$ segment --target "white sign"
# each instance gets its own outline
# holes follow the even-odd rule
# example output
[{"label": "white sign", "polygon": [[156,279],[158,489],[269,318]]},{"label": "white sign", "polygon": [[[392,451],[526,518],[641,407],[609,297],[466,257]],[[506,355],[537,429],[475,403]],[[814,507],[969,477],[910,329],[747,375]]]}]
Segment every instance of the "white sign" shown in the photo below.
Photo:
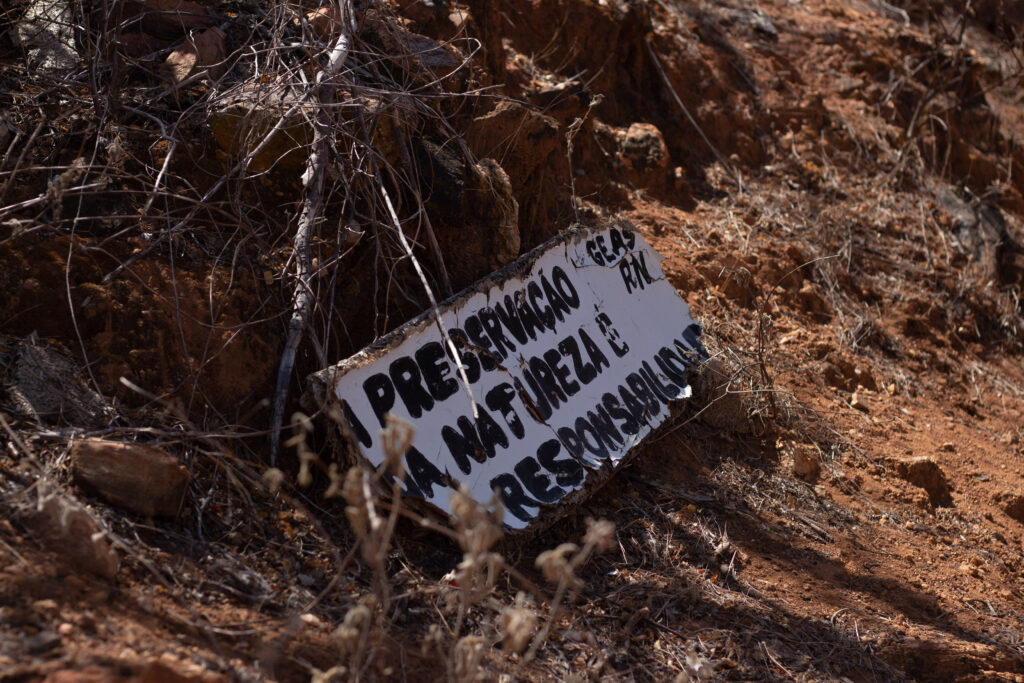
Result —
[{"label": "white sign", "polygon": [[631,228],[611,228],[596,232],[574,231],[528,254],[442,306],[440,320],[457,349],[477,405],[476,416],[456,364],[430,311],[345,361],[316,375],[340,405],[364,457],[375,466],[384,461],[379,432],[389,411],[411,422],[417,432],[406,458],[405,494],[421,497],[448,513],[451,486],[466,482],[474,498],[485,503],[497,489],[506,507],[505,523],[514,528],[526,527],[541,510],[582,487],[589,472],[608,464],[613,466],[669,416],[669,403],[689,396],[688,371],[707,356],[700,342],[700,329],[660,268],[662,258]]}]

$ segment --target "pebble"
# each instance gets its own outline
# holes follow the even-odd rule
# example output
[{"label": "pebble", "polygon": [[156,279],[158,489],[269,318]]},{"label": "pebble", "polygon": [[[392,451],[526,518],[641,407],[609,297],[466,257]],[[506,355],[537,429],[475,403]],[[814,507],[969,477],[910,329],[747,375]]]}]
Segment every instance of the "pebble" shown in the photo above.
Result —
[{"label": "pebble", "polygon": [[851,407],[864,413],[870,413],[870,408],[864,396],[862,391],[859,389],[853,392],[850,402]]},{"label": "pebble", "polygon": [[71,623],[65,622],[60,624],[57,630],[59,634],[63,636],[67,636],[71,635],[74,631],[74,627]]}]

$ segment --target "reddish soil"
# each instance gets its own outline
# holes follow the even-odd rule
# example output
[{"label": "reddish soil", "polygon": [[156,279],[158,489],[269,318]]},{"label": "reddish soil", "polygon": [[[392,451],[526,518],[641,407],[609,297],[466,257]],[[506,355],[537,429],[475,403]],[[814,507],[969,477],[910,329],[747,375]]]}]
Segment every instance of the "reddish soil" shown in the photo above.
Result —
[{"label": "reddish soil", "polygon": [[[907,680],[1024,681],[1024,310],[1023,66],[1017,2],[981,3],[968,12],[938,3],[824,2],[649,4],[516,0],[499,6],[473,1],[441,11],[403,0],[392,9],[410,29],[464,49],[464,29],[484,47],[451,90],[486,94],[439,104],[474,156],[498,161],[466,173],[466,195],[445,196],[444,153],[424,146],[437,193],[424,199],[456,290],[501,264],[513,233],[523,252],[574,221],[630,220],[666,259],[662,267],[703,325],[719,379],[623,471],[581,508],[528,544],[500,546],[511,567],[456,632],[446,600],[462,552],[449,538],[402,521],[387,559],[391,607],[360,627],[368,637],[355,649],[335,630],[379,589],[345,521],[344,504],[291,482],[298,460],[287,453],[285,486],[273,495],[265,484],[267,406],[285,339],[290,293],[288,219],[301,199],[292,168],[240,182],[192,225],[160,243],[156,213],[129,227],[99,225],[100,208],[144,199],[168,150],[157,129],[124,129],[137,166],[105,170],[126,189],[90,197],[80,231],[60,210],[10,209],[45,193],[51,167],[66,168],[89,139],[87,105],[76,105],[66,133],[41,136],[38,164],[12,177],[13,155],[2,156],[0,211],[0,414],[8,425],[0,440],[0,680],[62,682],[456,678],[460,637],[483,637],[480,679],[692,680],[703,671],[720,680]],[[303,345],[296,376],[351,352],[420,311],[426,299],[391,239],[343,237],[340,221],[316,241],[319,347]],[[114,507],[71,481],[68,443],[85,435],[155,442],[179,457],[192,475],[185,507],[176,519],[148,519]],[[78,431],[57,416],[37,422],[11,402],[15,352],[32,331],[81,368],[81,379],[107,398],[118,417]],[[543,623],[555,592],[533,564],[542,551],[581,539],[587,517],[613,520],[617,542],[582,568],[579,594],[553,618],[551,636],[532,662],[502,647],[501,614],[522,594]],[[121,559],[113,580],[90,573],[63,542],[31,519],[39,499],[56,489],[89,512]],[[210,136],[185,128],[186,153],[171,165],[175,191],[165,210],[179,218],[222,170]],[[30,96],[15,58],[4,52],[1,106],[13,108]],[[420,229],[410,193],[402,210],[410,235]],[[422,239],[420,256],[440,283],[434,255]],[[382,141],[381,158],[402,168],[401,155]],[[461,29],[447,15],[458,7],[469,11]],[[387,44],[373,26],[366,45]],[[328,458],[318,432],[309,444]]]}]

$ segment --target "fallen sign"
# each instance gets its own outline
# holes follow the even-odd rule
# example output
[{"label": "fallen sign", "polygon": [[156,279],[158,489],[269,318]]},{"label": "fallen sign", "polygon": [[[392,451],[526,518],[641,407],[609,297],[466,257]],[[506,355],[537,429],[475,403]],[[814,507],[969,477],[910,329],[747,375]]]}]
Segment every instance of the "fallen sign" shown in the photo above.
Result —
[{"label": "fallen sign", "polygon": [[639,442],[668,419],[671,403],[691,396],[690,378],[707,355],[688,307],[660,270],[661,258],[633,228],[613,227],[597,231],[572,230],[536,249],[438,307],[440,320],[452,345],[443,336],[434,311],[427,311],[348,359],[311,376],[312,395],[344,416],[340,429],[356,457],[378,467],[385,459],[379,432],[389,412],[412,423],[416,432],[406,456],[404,494],[421,498],[448,513],[451,487],[464,482],[475,499],[485,504],[497,489],[506,509],[505,523],[516,530],[529,526],[555,506],[580,499],[596,473],[615,469]]}]

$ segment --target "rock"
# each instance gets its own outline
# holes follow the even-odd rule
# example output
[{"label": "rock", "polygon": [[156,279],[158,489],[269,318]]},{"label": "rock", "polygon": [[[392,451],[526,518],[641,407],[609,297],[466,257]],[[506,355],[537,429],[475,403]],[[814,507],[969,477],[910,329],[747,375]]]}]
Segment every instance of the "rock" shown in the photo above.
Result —
[{"label": "rock", "polygon": [[28,637],[23,641],[23,645],[29,654],[43,654],[60,646],[61,642],[61,636],[57,632],[50,630],[42,630],[36,634]]},{"label": "rock", "polygon": [[647,188],[653,191],[660,191],[667,183],[667,169],[669,161],[669,152],[662,133],[656,126],[646,123],[632,123],[621,138],[619,156],[626,169],[627,178],[634,186]]},{"label": "rock", "polygon": [[466,286],[518,257],[521,243],[518,224],[519,206],[513,195],[509,177],[498,163],[492,159],[485,158],[473,165],[467,165],[463,174],[464,184],[456,197],[448,197],[438,191],[429,204],[435,215],[434,229],[443,254],[458,254],[458,258],[447,258],[445,264],[456,290]]},{"label": "rock", "polygon": [[16,22],[15,36],[27,56],[27,65],[29,72],[61,73],[69,71],[76,67],[80,58],[75,48],[73,30],[74,25],[71,4],[62,0],[38,0],[29,5],[21,19]]},{"label": "rock", "polygon": [[943,471],[935,461],[926,456],[922,456],[903,460],[897,461],[895,467],[897,474],[906,481],[925,490],[928,495],[931,505],[935,507],[949,507],[953,505],[949,484]]},{"label": "rock", "polygon": [[1007,491],[1002,491],[993,496],[993,501],[999,506],[1002,511],[1017,522],[1024,524],[1024,495]]},{"label": "rock", "polygon": [[523,245],[527,248],[535,246],[554,234],[551,225],[558,214],[557,202],[549,187],[553,183],[563,183],[568,176],[568,163],[564,157],[562,133],[556,120],[515,101],[502,101],[490,112],[471,121],[466,132],[466,141],[473,154],[480,159],[489,158],[497,160],[507,175],[513,195],[519,204],[530,203],[533,210],[520,221]]},{"label": "rock", "polygon": [[450,45],[445,45],[431,38],[409,31],[394,21],[381,19],[374,13],[367,13],[361,28],[369,39],[375,37],[383,47],[388,58],[408,74],[414,77],[420,86],[453,74],[463,64],[463,57]]},{"label": "rock", "polygon": [[105,426],[113,413],[106,401],[90,387],[85,380],[79,367],[59,345],[43,340],[32,334],[21,341],[15,352],[8,393],[15,409],[22,417],[35,420],[41,424],[48,420],[77,427],[94,428]]},{"label": "rock", "polygon": [[225,62],[226,58],[225,34],[219,27],[214,27],[189,37],[167,57],[164,63],[164,73],[175,86],[179,86],[185,81],[196,74],[205,71],[208,80],[215,81],[222,77],[226,70]]},{"label": "rock", "polygon": [[731,381],[734,374],[722,360],[712,359],[702,366],[696,384],[696,405],[700,408],[699,419],[710,427],[732,433],[749,433],[751,429],[747,408],[742,398],[742,393],[735,388],[731,388]]},{"label": "rock", "polygon": [[860,387],[851,394],[850,406],[859,411],[865,413],[870,413],[870,407],[865,397],[865,391],[863,387]]},{"label": "rock", "polygon": [[37,505],[22,512],[21,517],[27,528],[47,547],[58,554],[64,562],[75,571],[83,570],[109,580],[115,577],[119,567],[119,559],[107,540],[105,533],[87,511],[75,501],[61,494],[42,494]]},{"label": "rock", "polygon": [[[249,85],[233,91],[207,119],[213,139],[220,148],[236,160],[251,154],[273,130],[276,124],[298,101],[298,95],[283,88],[271,90],[257,85]],[[283,122],[264,147],[250,159],[249,168],[250,172],[265,172],[273,168],[285,172],[301,171],[305,167],[308,155],[306,149],[312,140],[312,129],[299,106]]]},{"label": "rock", "polygon": [[182,503],[189,478],[188,473],[173,455],[149,446],[98,439],[86,439],[76,443],[71,452],[71,466],[76,480],[95,490],[110,503],[145,516],[176,516]]}]

